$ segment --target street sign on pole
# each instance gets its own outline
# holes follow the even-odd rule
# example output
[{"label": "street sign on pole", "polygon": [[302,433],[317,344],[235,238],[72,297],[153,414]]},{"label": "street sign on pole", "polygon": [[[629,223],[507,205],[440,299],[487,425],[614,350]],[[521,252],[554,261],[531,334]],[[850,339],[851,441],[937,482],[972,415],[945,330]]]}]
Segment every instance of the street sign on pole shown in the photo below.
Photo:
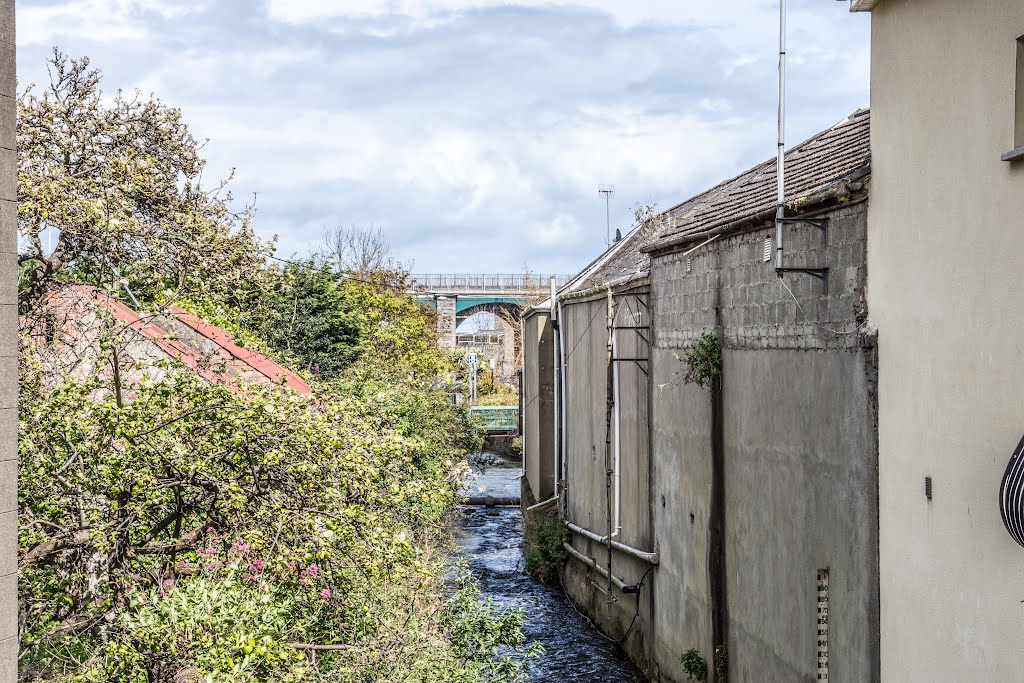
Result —
[{"label": "street sign on pole", "polygon": [[467,362],[471,365],[476,365],[478,362],[478,354],[474,352],[467,353]]}]

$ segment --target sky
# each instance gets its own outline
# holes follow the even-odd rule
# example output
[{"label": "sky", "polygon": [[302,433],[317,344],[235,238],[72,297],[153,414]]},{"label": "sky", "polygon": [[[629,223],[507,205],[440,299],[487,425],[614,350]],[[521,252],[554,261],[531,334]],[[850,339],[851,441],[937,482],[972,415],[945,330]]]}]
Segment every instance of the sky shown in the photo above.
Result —
[{"label": "sky", "polygon": [[[189,0],[17,0],[18,86],[47,82],[44,60],[55,45],[72,56],[87,55],[102,72],[105,92],[140,90],[180,109],[198,139],[208,139],[206,179],[236,171],[231,187],[240,202],[256,197],[256,229],[265,239],[277,234],[279,257],[302,256],[318,246],[324,229],[339,224],[381,227],[397,256],[416,272],[575,273],[605,248],[606,206],[597,186],[612,184],[611,226],[628,232],[636,204],[667,208],[774,155],[776,143],[778,0]],[[849,13],[847,3],[830,0],[789,0],[787,142],[791,146],[868,105],[869,15]]]}]

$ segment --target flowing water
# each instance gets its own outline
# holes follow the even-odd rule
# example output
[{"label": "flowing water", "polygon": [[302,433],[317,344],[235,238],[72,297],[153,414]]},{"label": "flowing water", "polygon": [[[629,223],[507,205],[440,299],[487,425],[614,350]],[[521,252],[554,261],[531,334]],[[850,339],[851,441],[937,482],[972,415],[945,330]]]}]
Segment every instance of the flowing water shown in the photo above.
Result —
[{"label": "flowing water", "polygon": [[[489,508],[467,506],[462,508],[459,539],[462,554],[479,581],[482,595],[491,598],[501,607],[519,607],[526,611],[522,629],[528,642],[538,642],[544,647],[544,655],[530,662],[530,681],[544,681],[602,683],[629,683],[646,681],[637,668],[625,657],[620,648],[597,631],[587,619],[578,613],[561,588],[544,585],[526,574],[520,546],[522,534],[522,517],[518,507]],[[520,492],[519,478],[521,471],[518,460],[487,455],[488,465],[474,467],[478,477],[471,491],[478,496],[485,493],[495,496],[518,496]]]}]

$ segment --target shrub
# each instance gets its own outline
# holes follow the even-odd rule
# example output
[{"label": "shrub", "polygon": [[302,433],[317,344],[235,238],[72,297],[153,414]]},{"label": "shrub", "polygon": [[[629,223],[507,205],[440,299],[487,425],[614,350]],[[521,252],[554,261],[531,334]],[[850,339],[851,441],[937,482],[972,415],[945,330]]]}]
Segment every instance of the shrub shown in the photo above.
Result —
[{"label": "shrub", "polygon": [[566,552],[562,544],[569,541],[569,531],[563,522],[554,517],[543,514],[526,515],[523,542],[523,550],[527,572],[545,583],[554,583],[558,578],[558,571],[566,559]]},{"label": "shrub", "polygon": [[691,648],[682,654],[680,658],[684,671],[687,675],[689,680],[696,681],[706,681],[707,677],[707,664],[705,660],[696,649]]}]

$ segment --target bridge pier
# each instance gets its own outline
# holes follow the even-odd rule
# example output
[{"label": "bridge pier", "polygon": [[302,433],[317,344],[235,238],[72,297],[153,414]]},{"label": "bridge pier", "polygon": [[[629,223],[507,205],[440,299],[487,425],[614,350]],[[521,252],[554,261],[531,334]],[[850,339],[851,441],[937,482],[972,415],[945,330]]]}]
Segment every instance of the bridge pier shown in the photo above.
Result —
[{"label": "bridge pier", "polygon": [[457,321],[457,297],[437,296],[435,299],[437,315],[437,329],[439,346],[446,349],[455,348],[457,341],[456,333]]}]

